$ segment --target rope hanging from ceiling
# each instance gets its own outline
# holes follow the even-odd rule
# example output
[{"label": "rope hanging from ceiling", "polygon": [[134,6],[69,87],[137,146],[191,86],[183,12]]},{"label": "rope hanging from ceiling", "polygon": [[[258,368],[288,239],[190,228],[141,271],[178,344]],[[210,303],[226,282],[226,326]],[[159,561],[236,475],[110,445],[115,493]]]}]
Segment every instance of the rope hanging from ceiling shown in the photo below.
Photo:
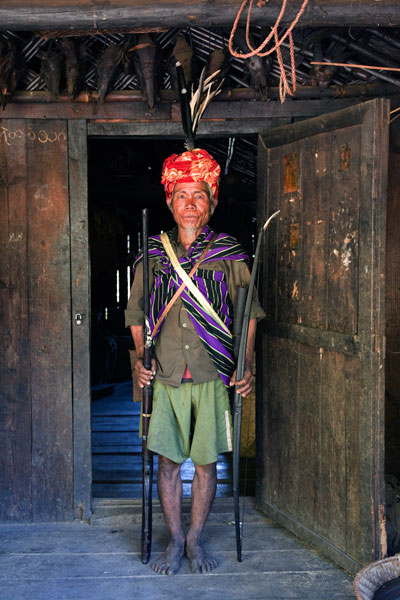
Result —
[{"label": "rope hanging from ceiling", "polygon": [[[273,27],[271,27],[271,31],[265,39],[257,48],[253,48],[250,39],[250,26],[251,16],[254,0],[247,0],[243,0],[233,25],[229,40],[229,49],[231,54],[237,58],[247,59],[256,55],[260,57],[265,57],[276,51],[280,72],[280,76],[279,89],[281,102],[284,102],[286,95],[294,96],[296,91],[296,74],[295,69],[294,46],[292,32],[302,15],[309,1],[310,0],[304,0],[295,18],[292,23],[283,35],[279,39],[278,28],[286,10],[287,0],[283,0],[281,10]],[[246,42],[251,52],[245,53],[236,52],[233,47],[234,36],[237,28],[239,20],[248,2],[249,1],[249,5],[246,24]],[[282,58],[281,47],[286,38],[289,38],[290,55],[291,63],[291,69],[292,89],[288,82]],[[274,38],[275,45],[264,53],[263,51],[272,38]],[[259,7],[265,6],[267,0],[258,0],[257,5]]]}]

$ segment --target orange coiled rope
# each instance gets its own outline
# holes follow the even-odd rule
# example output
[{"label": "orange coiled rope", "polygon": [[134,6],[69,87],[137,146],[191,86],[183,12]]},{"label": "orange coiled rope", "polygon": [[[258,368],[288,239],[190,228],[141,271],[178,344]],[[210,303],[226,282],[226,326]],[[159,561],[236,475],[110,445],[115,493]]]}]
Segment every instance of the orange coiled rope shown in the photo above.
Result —
[{"label": "orange coiled rope", "polygon": [[[302,15],[309,1],[310,0],[303,0],[301,7],[293,22],[279,40],[278,28],[286,9],[287,4],[287,0],[283,0],[281,10],[275,24],[271,29],[270,33],[260,45],[254,49],[250,41],[250,26],[251,14],[254,0],[249,0],[249,6],[246,25],[246,42],[251,52],[245,53],[240,53],[235,51],[233,47],[233,41],[239,20],[244,10],[248,0],[243,0],[233,25],[229,40],[229,50],[234,57],[239,58],[246,59],[256,55],[260,57],[264,57],[269,55],[276,51],[281,74],[279,87],[281,103],[285,100],[286,92],[293,97],[296,91],[296,76],[295,69],[294,48],[292,32]],[[282,58],[281,47],[286,38],[289,38],[291,65],[292,90],[288,82]],[[267,51],[261,52],[274,37],[275,45]],[[265,0],[259,0],[258,6],[265,5]]]}]

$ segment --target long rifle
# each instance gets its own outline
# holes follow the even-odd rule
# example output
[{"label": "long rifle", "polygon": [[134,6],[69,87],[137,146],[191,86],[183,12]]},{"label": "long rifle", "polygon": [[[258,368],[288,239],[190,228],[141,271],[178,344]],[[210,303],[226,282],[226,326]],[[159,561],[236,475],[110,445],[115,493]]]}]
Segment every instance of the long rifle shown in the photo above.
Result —
[{"label": "long rifle", "polygon": [[[235,388],[234,399],[233,448],[233,485],[234,507],[236,538],[237,559],[240,563],[242,559],[242,546],[243,524],[240,520],[239,487],[240,465],[240,449],[242,414],[242,395],[238,393]],[[251,308],[253,292],[256,278],[263,235],[272,220],[278,215],[280,210],[271,215],[260,230],[257,242],[255,255],[249,285],[247,289],[247,295],[243,318],[236,373],[236,381],[240,381],[244,377],[245,369],[246,351]]]},{"label": "long rifle", "polygon": [[[152,383],[143,387],[142,416],[142,508],[141,555],[142,563],[147,564],[150,558],[151,551],[152,531],[152,492],[153,470],[153,454],[147,447],[147,440],[149,424],[151,418],[153,394]],[[144,308],[144,347],[143,364],[146,369],[151,370],[151,354],[152,342],[149,317],[150,309],[149,278],[148,241],[148,210],[143,208],[142,213],[143,264],[143,286]]]}]

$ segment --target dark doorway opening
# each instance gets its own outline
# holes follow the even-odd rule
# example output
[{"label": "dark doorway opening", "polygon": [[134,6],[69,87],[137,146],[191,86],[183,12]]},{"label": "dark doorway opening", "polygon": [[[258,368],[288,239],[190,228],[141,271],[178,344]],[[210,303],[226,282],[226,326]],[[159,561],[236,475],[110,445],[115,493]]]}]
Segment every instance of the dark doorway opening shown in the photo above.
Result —
[{"label": "dark doorway opening", "polygon": [[[124,312],[132,279],[132,263],[141,244],[141,209],[149,207],[150,235],[174,227],[174,222],[166,203],[160,177],[163,160],[172,153],[180,153],[183,149],[182,141],[166,139],[92,138],[88,143],[90,257],[91,255],[91,306],[92,310],[91,341],[92,425],[93,496],[107,498],[141,498],[141,441],[138,434],[140,410],[140,403],[132,403],[132,384],[129,348],[133,347],[129,331],[124,325]],[[199,140],[198,145],[208,150],[221,163],[221,181],[218,207],[209,224],[218,231],[227,231],[238,238],[252,257],[256,230],[256,167],[257,139],[253,136],[248,138],[234,138]],[[232,487],[230,457],[222,457],[218,470],[218,495],[230,495]],[[190,460],[181,468],[185,495],[190,495],[190,482],[194,471]],[[250,459],[247,471],[246,495],[254,493],[253,466],[254,460]]]}]

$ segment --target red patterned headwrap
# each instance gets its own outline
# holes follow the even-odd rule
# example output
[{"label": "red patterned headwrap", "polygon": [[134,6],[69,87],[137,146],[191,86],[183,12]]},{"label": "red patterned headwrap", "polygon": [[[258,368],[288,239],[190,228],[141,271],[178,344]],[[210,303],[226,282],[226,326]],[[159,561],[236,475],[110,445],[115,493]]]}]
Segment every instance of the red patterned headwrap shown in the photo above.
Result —
[{"label": "red patterned headwrap", "polygon": [[165,160],[163,165],[161,182],[164,186],[166,195],[167,203],[170,204],[174,187],[176,183],[196,182],[204,181],[210,185],[216,204],[218,196],[218,181],[221,169],[219,164],[215,160],[208,152],[202,149],[197,148],[192,151],[186,151],[179,155],[173,154]]}]

